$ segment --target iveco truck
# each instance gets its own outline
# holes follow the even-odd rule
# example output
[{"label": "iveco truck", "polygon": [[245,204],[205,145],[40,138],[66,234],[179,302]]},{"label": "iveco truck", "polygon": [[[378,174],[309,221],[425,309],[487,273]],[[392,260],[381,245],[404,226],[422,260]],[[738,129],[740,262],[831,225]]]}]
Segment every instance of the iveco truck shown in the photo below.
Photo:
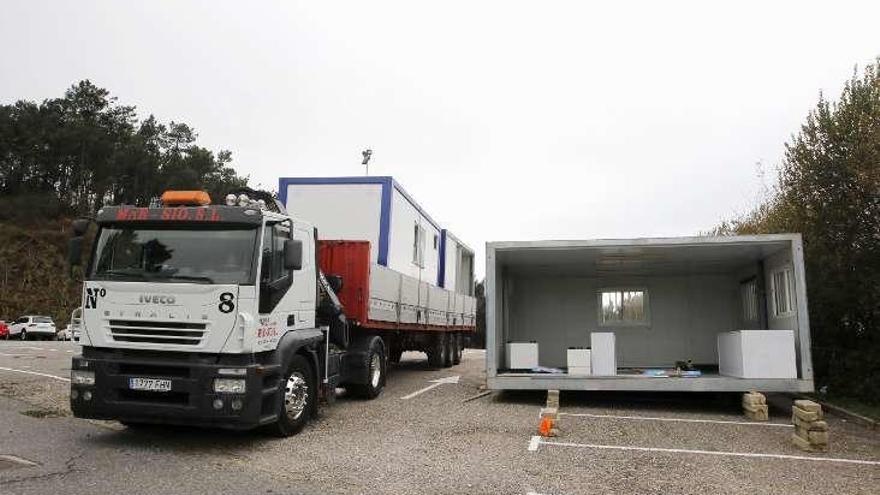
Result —
[{"label": "iveco truck", "polygon": [[[395,298],[383,297],[384,316],[377,320],[367,315],[352,317],[348,313],[373,301],[371,283],[388,289],[395,284],[394,277],[370,264],[359,239],[337,239],[321,242],[319,229],[267,194],[245,189],[225,196],[224,204],[213,204],[205,191],[168,191],[155,207],[104,206],[94,218],[74,221],[69,253],[71,265],[80,265],[85,235],[96,231],[89,261],[83,269],[81,353],[72,360],[70,403],[75,417],[116,420],[131,426],[146,424],[181,424],[243,429],[264,427],[283,437],[297,433],[317,411],[319,404],[333,402],[338,386],[346,389],[349,395],[374,399],[384,388],[389,360],[395,360],[403,350],[424,350],[436,365],[451,366],[461,358],[462,335],[473,331],[473,314],[455,313],[457,307],[448,305],[443,319],[402,324],[399,315],[411,305],[401,303],[407,291],[407,275],[397,274]],[[337,296],[349,282],[353,285],[349,302]],[[418,312],[427,314],[430,301],[417,298]]]}]

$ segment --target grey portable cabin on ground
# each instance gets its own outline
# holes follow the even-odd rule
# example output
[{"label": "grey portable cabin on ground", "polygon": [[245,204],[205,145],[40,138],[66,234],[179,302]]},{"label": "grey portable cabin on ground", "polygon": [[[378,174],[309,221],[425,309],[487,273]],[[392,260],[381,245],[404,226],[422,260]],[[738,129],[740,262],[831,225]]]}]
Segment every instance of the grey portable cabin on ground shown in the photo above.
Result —
[{"label": "grey portable cabin on ground", "polygon": [[[487,380],[489,389],[534,389],[655,391],[763,391],[808,392],[814,390],[802,241],[799,234],[628,239],[622,240],[487,242],[486,300]],[[585,376],[566,373],[571,348],[590,348],[593,332],[613,333],[615,369],[610,376]],[[507,351],[510,343],[532,343],[537,353],[537,366],[527,369],[513,369]],[[691,361],[700,372],[698,377],[676,377],[676,363]],[[769,369],[778,364],[790,355],[790,373],[781,377]],[[764,339],[774,335],[788,337],[789,353],[783,344]],[[780,352],[770,345],[782,345],[781,358],[767,354]],[[725,362],[719,368],[719,346]],[[731,367],[732,357],[740,361]]]}]

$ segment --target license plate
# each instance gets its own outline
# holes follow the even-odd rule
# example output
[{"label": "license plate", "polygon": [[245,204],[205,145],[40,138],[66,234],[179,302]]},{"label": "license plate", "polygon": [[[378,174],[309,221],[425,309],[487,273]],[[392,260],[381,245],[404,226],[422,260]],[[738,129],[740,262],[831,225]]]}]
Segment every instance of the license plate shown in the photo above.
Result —
[{"label": "license plate", "polygon": [[153,391],[160,392],[167,392],[171,390],[172,382],[168,379],[140,378],[129,378],[129,388],[133,390]]}]

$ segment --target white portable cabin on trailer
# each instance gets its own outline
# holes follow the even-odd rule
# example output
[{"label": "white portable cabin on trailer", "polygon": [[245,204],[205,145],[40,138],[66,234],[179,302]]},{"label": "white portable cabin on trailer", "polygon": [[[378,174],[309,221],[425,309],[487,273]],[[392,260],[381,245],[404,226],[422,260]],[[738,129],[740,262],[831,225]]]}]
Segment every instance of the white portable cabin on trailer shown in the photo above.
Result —
[{"label": "white portable cabin on trailer", "polygon": [[[814,389],[802,243],[800,234],[575,241],[495,242],[487,243],[487,382],[490,389],[638,390],[647,391],[767,391],[808,392]],[[680,372],[689,369],[692,362],[697,371]]]},{"label": "white portable cabin on trailer", "polygon": [[[372,266],[371,275],[372,297],[378,297],[370,309],[372,317],[386,321],[396,316],[402,324],[426,323],[430,325],[442,325],[471,327],[475,325],[476,302],[474,298],[474,251],[440,225],[391,177],[367,176],[363,177],[301,178],[280,178],[279,183],[279,198],[290,212],[313,223],[317,228],[321,239],[340,240],[365,240],[370,242]],[[378,298],[390,298],[399,291],[400,309],[394,312]]]}]

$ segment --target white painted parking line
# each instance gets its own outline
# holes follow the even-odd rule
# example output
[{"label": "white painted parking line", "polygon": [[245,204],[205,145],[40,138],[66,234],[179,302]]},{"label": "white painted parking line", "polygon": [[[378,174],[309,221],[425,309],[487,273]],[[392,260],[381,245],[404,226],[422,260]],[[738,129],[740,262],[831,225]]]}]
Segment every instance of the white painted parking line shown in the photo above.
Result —
[{"label": "white painted parking line", "polygon": [[707,455],[718,456],[773,459],[809,461],[876,466],[880,466],[880,461],[839,458],[804,456],[781,454],[738,452],[718,451],[648,447],[593,444],[582,444],[567,442],[544,441],[540,436],[533,436],[529,442],[528,451],[537,451],[540,445],[581,448],[590,449],[653,452],[676,454]]},{"label": "white painted parking line", "polygon": [[645,421],[657,421],[674,422],[695,423],[719,424],[730,425],[761,426],[791,428],[795,427],[790,424],[763,422],[732,421],[726,420],[716,420],[683,418],[661,417],[635,416],[613,415],[581,413],[565,413],[559,412],[558,416],[581,417],[603,419],[615,419]]},{"label": "white painted parking line", "polygon": [[18,373],[34,375],[44,377],[50,378],[66,382],[68,382],[71,380],[69,378],[61,377],[49,374],[17,369],[12,368],[0,367],[0,371],[16,372]]},{"label": "white painted parking line", "polygon": [[532,436],[529,443],[528,447],[528,451],[537,451],[538,448],[541,442],[541,437],[539,436]]},{"label": "white painted parking line", "polygon": [[5,455],[0,455],[0,460],[3,460],[17,464],[21,466],[31,467],[32,466],[37,466],[38,464],[32,461],[23,458],[18,456],[7,454],[3,454]]},{"label": "white painted parking line", "polygon": [[402,400],[408,400],[413,398],[421,394],[431,390],[443,384],[457,384],[461,376],[457,375],[455,376],[442,378],[431,380],[432,383],[433,384],[405,396],[401,397]]}]

